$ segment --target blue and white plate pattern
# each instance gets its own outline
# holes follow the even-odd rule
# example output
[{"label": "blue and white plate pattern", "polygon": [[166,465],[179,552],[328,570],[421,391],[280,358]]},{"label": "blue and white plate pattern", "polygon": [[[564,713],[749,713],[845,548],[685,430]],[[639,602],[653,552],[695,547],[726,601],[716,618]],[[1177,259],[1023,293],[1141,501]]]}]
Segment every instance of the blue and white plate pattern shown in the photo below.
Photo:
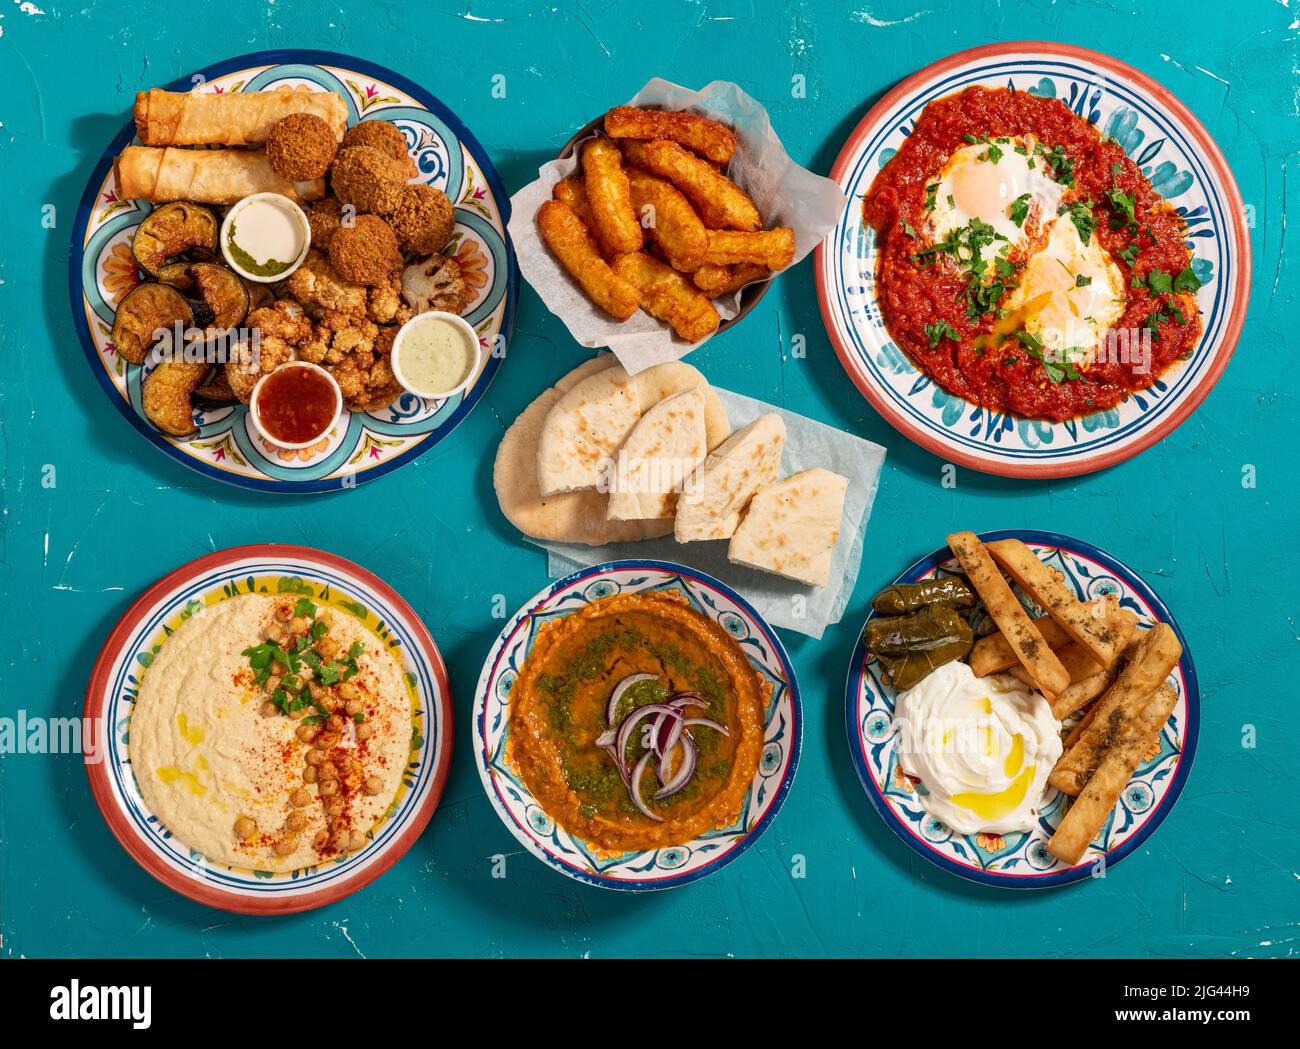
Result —
[{"label": "blue and white plate pattern", "polygon": [[[888,826],[913,850],[947,871],[980,883],[1016,888],[1039,888],[1061,885],[1100,874],[1139,847],[1165,818],[1182,790],[1191,767],[1199,731],[1199,691],[1194,666],[1184,635],[1164,604],[1137,574],[1107,553],[1083,541],[1051,532],[1008,530],[980,535],[984,542],[1019,537],[1049,566],[1061,573],[1080,601],[1116,594],[1121,606],[1138,614],[1140,631],[1160,620],[1170,625],[1183,645],[1183,656],[1170,678],[1179,700],[1155,747],[1142,761],[1112,814],[1078,865],[1071,867],[1057,860],[1045,847],[1063,815],[1066,798],[1051,787],[1036,828],[1024,833],[960,835],[926,813],[919,803],[917,787],[899,768],[893,722],[896,691],[882,681],[883,667],[867,652],[861,634],[854,651],[846,688],[847,731],[854,764],[868,796]],[[894,582],[901,583],[961,573],[946,545],[908,568]]]},{"label": "blue and white plate pattern", "polygon": [[[492,806],[516,838],[534,855],[553,868],[580,881],[605,888],[638,891],[668,888],[697,880],[731,862],[757,840],[775,816],[793,783],[801,745],[802,709],[793,669],[779,638],[742,597],[715,578],[680,565],[650,560],[623,560],[595,566],[563,578],[535,595],[506,625],[490,651],[478,683],[473,714],[476,765]],[[509,726],[509,690],[532,647],[540,624],[570,614],[593,601],[618,594],[653,590],[680,594],[696,609],[725,628],[773,688],[765,714],[765,744],[749,796],[734,826],[706,833],[686,844],[611,857],[599,855],[548,817],[504,757]]]},{"label": "blue and white plate pattern", "polygon": [[[1028,477],[1076,475],[1112,465],[1146,448],[1178,425],[1209,392],[1236,345],[1249,293],[1250,249],[1239,193],[1220,152],[1196,119],[1163,89],[1132,68],[1092,51],[1047,43],[984,46],[935,64],[890,92],[859,125],[840,154],[832,175],[853,202],[819,250],[816,268],[823,319],[846,372],[882,415],[908,437],[954,463],[987,472]],[[862,220],[861,201],[876,175],[905,141],[927,103],[974,85],[1015,89],[1062,100],[1072,111],[1121,144],[1152,183],[1186,219],[1194,272],[1203,283],[1198,295],[1204,333],[1189,359],[1167,371],[1150,389],[1136,393],[1112,409],[1061,423],[1023,418],[976,406],[944,390],[920,370],[892,340],[877,305],[875,234]]]},{"label": "blue and white plate pattern", "polygon": [[136,430],[174,459],[209,477],[259,491],[316,492],[345,488],[385,474],[430,449],[453,430],[482,397],[498,369],[514,325],[520,277],[507,233],[509,199],[486,153],[455,115],[433,95],[400,75],[363,60],[319,51],[284,50],[256,53],[218,63],[169,86],[170,90],[223,92],[268,90],[283,86],[335,92],[347,103],[349,126],[369,117],[394,121],[404,134],[422,180],[445,191],[456,207],[457,225],[445,252],[456,257],[475,297],[463,313],[488,351],[481,372],[466,392],[444,400],[428,400],[404,393],[392,405],[372,413],[345,413],[330,433],[312,448],[294,452],[272,446],[253,430],[245,405],[220,406],[196,416],[200,431],[187,438],[172,438],[157,431],[143,415],[142,390],[146,369],[126,364],[112,351],[111,330],[117,302],[137,281],[130,248],[135,229],[151,210],[149,203],[119,199],[111,160],[136,139],[130,122],[109,146],[93,172],[75,220],[69,276],[75,324],[89,362],[101,386]]}]

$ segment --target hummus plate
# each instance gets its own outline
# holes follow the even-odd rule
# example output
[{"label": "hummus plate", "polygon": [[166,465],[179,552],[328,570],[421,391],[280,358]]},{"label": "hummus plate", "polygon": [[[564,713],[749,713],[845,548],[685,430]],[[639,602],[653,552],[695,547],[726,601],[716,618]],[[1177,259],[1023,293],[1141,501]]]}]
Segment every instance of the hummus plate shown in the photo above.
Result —
[{"label": "hummus plate", "polygon": [[[797,684],[786,652],[773,631],[736,592],[703,573],[667,562],[630,560],[599,565],[562,579],[535,595],[506,625],[488,656],[476,692],[474,723],[477,766],[489,799],[507,827],[535,856],[568,876],[601,887],[634,891],[667,888],[696,880],[730,862],[756,840],[778,812],[793,780],[801,744],[802,715]],[[641,704],[631,690],[663,685],[663,703],[688,702],[686,689],[700,689],[707,702],[710,670],[700,677],[694,659],[733,679],[737,688],[723,690],[734,700],[689,712],[690,728],[700,759],[689,788],[655,803],[649,786],[641,794],[656,816],[640,816],[631,804],[618,806],[628,789],[614,773],[607,813],[594,769],[583,770],[588,793],[559,791],[548,796],[547,778],[560,764],[531,731],[525,741],[511,736],[519,724],[535,727],[547,721],[546,707],[564,687],[564,667],[609,640],[611,628],[639,635],[619,664],[628,666],[626,703]],[[654,681],[637,659],[660,644],[674,650],[666,681]],[[609,719],[587,701],[595,684],[579,681],[573,718]],[[670,790],[678,753],[671,745],[663,748],[664,777]],[[725,736],[696,717],[727,728]],[[614,720],[623,720],[629,711],[617,709]],[[535,651],[541,661],[524,666]],[[512,711],[512,691],[522,689]]]},{"label": "hummus plate", "polygon": [[[418,837],[435,809],[447,776],[451,747],[450,689],[441,656],[420,620],[399,596],[372,574],[336,556],[303,547],[259,545],[216,552],[173,572],[144,593],[125,614],[101,650],[88,686],[85,716],[102,730],[101,761],[86,762],[92,790],[113,834],[142,867],[176,891],[205,904],[241,913],[290,913],[322,906],[361,888],[391,866]],[[283,632],[284,651],[307,650],[298,669],[270,694],[257,680],[269,629]],[[295,802],[312,752],[338,768],[328,801],[319,784]],[[295,614],[328,649],[294,644]],[[337,710],[338,734],[315,702],[333,708],[345,690],[356,711]],[[328,825],[347,823],[351,832],[330,845],[321,835]],[[320,733],[307,751],[302,733]]]}]

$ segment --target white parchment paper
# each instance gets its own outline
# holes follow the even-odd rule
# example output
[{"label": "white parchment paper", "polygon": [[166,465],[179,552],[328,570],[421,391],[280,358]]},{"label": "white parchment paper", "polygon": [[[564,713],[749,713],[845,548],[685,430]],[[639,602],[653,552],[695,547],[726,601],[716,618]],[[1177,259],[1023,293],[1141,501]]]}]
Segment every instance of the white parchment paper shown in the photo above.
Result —
[{"label": "white parchment paper", "polygon": [[818,638],[842,617],[859,573],[864,537],[885,456],[885,448],[816,421],[722,389],[717,390],[734,432],[765,413],[775,411],[784,419],[787,430],[780,477],[820,466],[849,478],[840,534],[833,552],[829,582],[825,587],[812,587],[771,574],[731,563],[727,558],[728,540],[678,543],[670,537],[594,547],[529,539],[548,551],[548,575],[559,579],[581,568],[619,559],[656,559],[686,564],[718,578],[743,595],[770,624]]},{"label": "white parchment paper", "polygon": [[[772,128],[766,110],[734,83],[716,80],[699,91],[692,91],[657,77],[645,85],[627,104],[693,112],[713,117],[733,127],[739,144],[726,173],[753,198],[767,227],[790,226],[796,234],[795,263],[806,257],[837,223],[849,201],[834,182],[793,163]],[[585,347],[610,347],[629,374],[684,356],[697,346],[676,337],[668,327],[642,311],[621,324],[601,311],[586,296],[544,245],[534,219],[542,203],[551,198],[554,185],[579,169],[578,150],[572,157],[547,163],[539,171],[539,178],[512,196],[509,231],[521,271],[551,312],[564,322],[575,340]],[[725,321],[738,312],[740,291],[714,302]]]}]

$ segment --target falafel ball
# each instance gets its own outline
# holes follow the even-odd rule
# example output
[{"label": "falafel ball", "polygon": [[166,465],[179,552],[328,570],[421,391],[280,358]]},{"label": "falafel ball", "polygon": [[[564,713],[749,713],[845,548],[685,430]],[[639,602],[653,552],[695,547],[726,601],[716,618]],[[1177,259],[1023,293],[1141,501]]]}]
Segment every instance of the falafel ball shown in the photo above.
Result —
[{"label": "falafel ball", "polygon": [[356,284],[377,285],[384,283],[403,263],[396,235],[386,221],[374,215],[359,215],[352,226],[344,226],[335,231],[330,241],[329,258],[335,270],[346,280]]},{"label": "falafel ball", "polygon": [[402,190],[397,206],[386,216],[396,235],[402,250],[417,255],[428,255],[440,251],[450,238],[456,223],[454,207],[444,192],[427,184],[409,184]]},{"label": "falafel ball", "polygon": [[332,185],[336,197],[344,204],[352,204],[360,212],[380,214],[392,211],[396,206],[407,180],[406,170],[400,162],[373,146],[360,145],[341,149],[336,156],[332,169]]},{"label": "falafel ball", "polygon": [[327,252],[332,237],[342,224],[342,205],[336,198],[327,197],[305,208],[310,230],[310,241],[312,246]]},{"label": "falafel ball", "polygon": [[269,131],[265,146],[267,160],[275,173],[292,182],[309,181],[324,177],[334,159],[338,148],[338,141],[328,123],[320,117],[310,113],[292,113],[275,122]]},{"label": "falafel ball", "polygon": [[401,163],[407,172],[407,178],[414,177],[418,172],[410,156],[404,135],[394,123],[379,119],[363,120],[346,131],[341,148],[363,145],[371,146],[378,149]]}]

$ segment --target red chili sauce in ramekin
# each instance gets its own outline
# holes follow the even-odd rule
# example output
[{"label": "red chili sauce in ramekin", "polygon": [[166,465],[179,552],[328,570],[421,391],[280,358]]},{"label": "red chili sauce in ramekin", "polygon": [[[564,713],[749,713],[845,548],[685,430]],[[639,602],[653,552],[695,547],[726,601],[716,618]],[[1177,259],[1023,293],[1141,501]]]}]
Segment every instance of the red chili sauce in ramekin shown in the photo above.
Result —
[{"label": "red chili sauce in ramekin", "polygon": [[272,372],[264,381],[258,393],[257,413],[260,424],[270,438],[285,444],[304,444],[323,436],[333,423],[338,410],[337,395],[329,379],[314,368],[289,365]]},{"label": "red chili sauce in ramekin", "polygon": [[[1133,392],[1150,386],[1175,362],[1191,353],[1201,331],[1185,220],[1153,187],[1120,145],[1058,101],[1013,90],[975,87],[928,103],[907,140],[876,177],[863,202],[864,221],[876,231],[878,248],[877,297],[890,335],[927,374],[949,392],[989,409],[1059,421],[1111,408]],[[1094,219],[1093,235],[1118,266],[1127,296],[1122,315],[1110,330],[1149,336],[1149,361],[1115,359],[1121,355],[1099,353],[1081,369],[1050,367],[1034,353],[1033,341],[1007,332],[999,311],[1016,285],[1016,275],[1008,276],[1006,292],[995,302],[971,304],[968,286],[972,275],[942,251],[917,255],[931,245],[922,232],[934,201],[931,187],[950,156],[972,142],[1003,142],[1015,136],[1032,138],[1044,148],[1044,170],[1063,186],[1062,209],[1082,202]],[[1026,258],[1008,257],[1020,273]]]}]

